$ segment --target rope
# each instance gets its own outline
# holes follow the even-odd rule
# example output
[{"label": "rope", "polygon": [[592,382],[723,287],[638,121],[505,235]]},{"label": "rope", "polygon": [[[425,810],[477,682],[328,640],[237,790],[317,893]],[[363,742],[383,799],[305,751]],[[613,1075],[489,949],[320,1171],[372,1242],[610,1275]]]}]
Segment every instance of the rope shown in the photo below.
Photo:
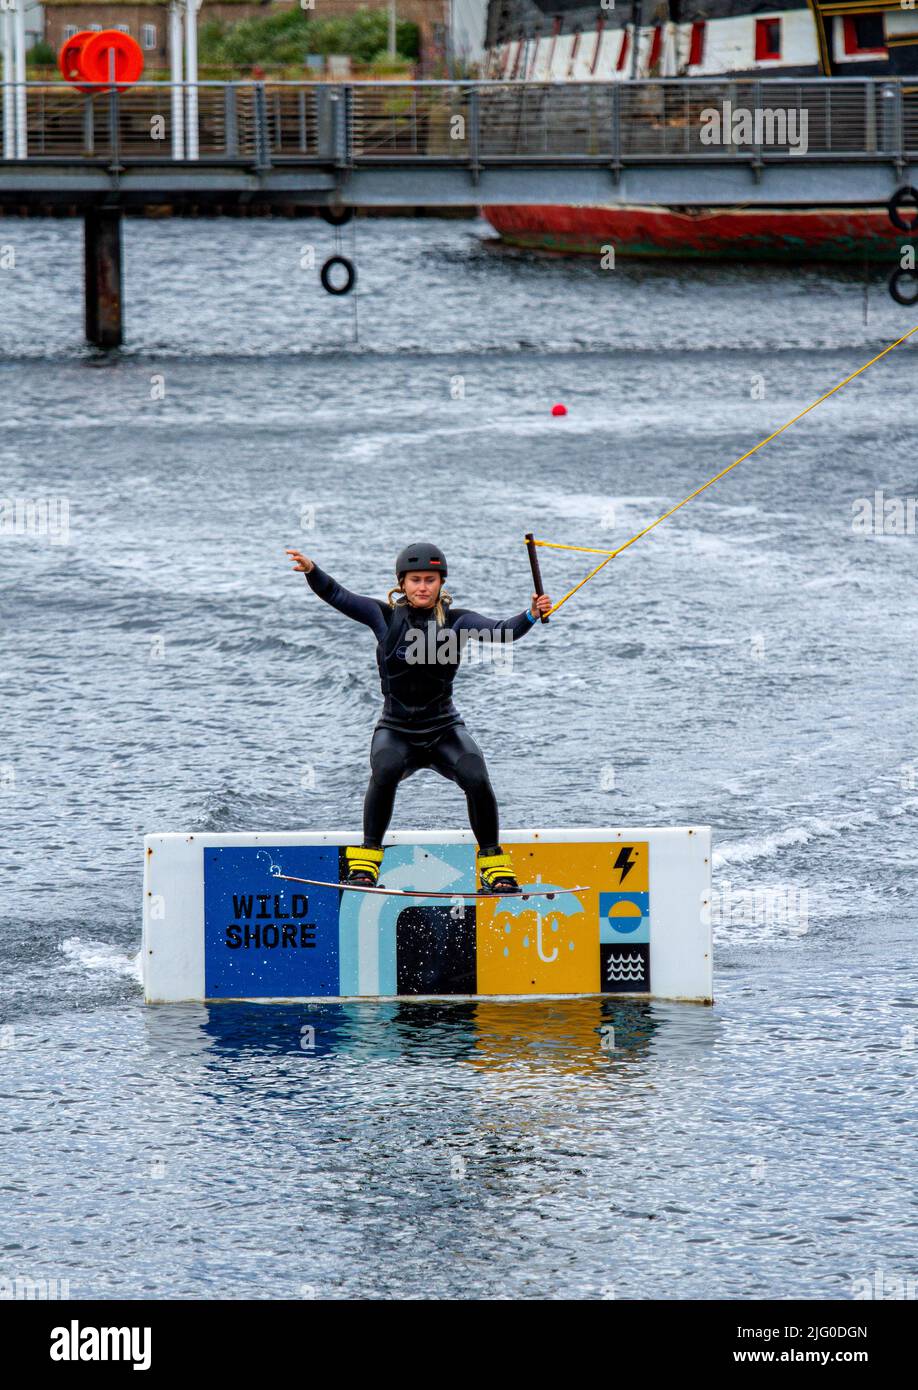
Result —
[{"label": "rope", "polygon": [[606,564],[671,516],[682,507],[782,433],[918,331],[917,325],[803,410],[672,507],[621,545],[612,551],[588,547],[568,545],[535,539],[535,546],[578,551],[605,555],[605,559],[556,603],[549,609],[549,615],[554,613],[571,597],[600,571]]}]

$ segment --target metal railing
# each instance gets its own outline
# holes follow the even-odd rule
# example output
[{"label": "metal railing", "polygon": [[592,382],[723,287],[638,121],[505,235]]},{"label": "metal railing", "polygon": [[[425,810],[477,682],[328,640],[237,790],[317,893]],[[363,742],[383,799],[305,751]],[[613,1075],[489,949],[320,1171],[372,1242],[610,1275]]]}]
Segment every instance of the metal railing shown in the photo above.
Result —
[{"label": "metal railing", "polygon": [[[201,82],[196,84],[199,161],[230,161],[261,169],[289,161],[343,166],[436,161],[479,166],[486,163],[622,164],[632,160],[768,160],[825,158],[905,160],[918,154],[918,88],[899,78],[805,79],[678,79],[576,83],[498,82]],[[57,83],[11,84],[0,115],[5,159],[99,161],[123,165],[175,160],[172,138],[173,88],[167,83],[140,83],[118,93],[101,84],[91,93]],[[187,83],[175,91],[180,106],[193,110]]]}]

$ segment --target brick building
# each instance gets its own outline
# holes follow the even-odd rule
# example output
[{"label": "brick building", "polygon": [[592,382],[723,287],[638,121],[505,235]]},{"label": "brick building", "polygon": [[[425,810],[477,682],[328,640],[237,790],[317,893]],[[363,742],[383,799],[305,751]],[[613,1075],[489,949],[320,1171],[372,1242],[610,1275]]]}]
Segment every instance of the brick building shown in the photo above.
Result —
[{"label": "brick building", "polygon": [[[44,0],[45,39],[57,52],[66,39],[82,29],[120,28],[136,39],[144,51],[147,67],[162,68],[168,66],[169,5],[161,0],[131,0],[130,4],[116,0]],[[421,67],[425,69],[444,53],[449,0],[396,0],[397,19],[414,21],[420,29]],[[199,25],[210,19],[233,23],[256,16],[263,16],[275,9],[291,9],[299,0],[218,0],[205,0],[198,17]],[[388,10],[388,0],[316,0],[309,17],[328,19],[350,14],[361,8]]]}]

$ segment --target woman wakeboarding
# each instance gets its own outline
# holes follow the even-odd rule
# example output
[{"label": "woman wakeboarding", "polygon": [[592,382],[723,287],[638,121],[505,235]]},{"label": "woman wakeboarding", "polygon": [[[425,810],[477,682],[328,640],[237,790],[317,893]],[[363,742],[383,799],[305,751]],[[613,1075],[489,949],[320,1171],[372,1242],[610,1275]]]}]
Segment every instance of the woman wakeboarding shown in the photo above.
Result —
[{"label": "woman wakeboarding", "polygon": [[[370,752],[371,775],[364,802],[362,846],[346,846],[349,885],[376,887],[384,852],[381,845],[392,815],[398,783],[421,768],[432,768],[456,783],[466,795],[470,825],[478,845],[476,860],[483,891],[498,894],[519,891],[510,858],[499,844],[499,812],[483,754],[452,702],[452,685],[459,662],[460,634],[510,634],[511,642],[526,634],[551,605],[550,597],[533,593],[530,608],[509,619],[491,619],[455,605],[444,584],[448,571],[443,551],[428,542],[405,546],[395,561],[397,587],[389,591],[386,602],[348,591],[298,550],[287,549],[296,571],[303,572],[312,590],[332,607],[372,629],[377,638],[376,654],[384,700],[383,711],[374,729]],[[440,634],[455,633],[452,653]]]}]

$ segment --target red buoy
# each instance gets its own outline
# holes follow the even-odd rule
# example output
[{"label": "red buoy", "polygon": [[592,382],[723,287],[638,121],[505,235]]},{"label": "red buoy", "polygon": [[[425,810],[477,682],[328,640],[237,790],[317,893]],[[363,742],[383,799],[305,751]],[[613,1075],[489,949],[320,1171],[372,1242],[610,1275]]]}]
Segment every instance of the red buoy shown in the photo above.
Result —
[{"label": "red buoy", "polygon": [[567,408],[561,403],[555,403],[552,408],[552,416],[563,416],[567,414]]},{"label": "red buoy", "polygon": [[83,46],[80,56],[81,75],[89,82],[107,82],[110,76],[110,52],[114,51],[114,73],[117,89],[121,91],[138,80],[142,74],[144,66],[143,52],[136,40],[118,30],[111,29],[98,32]]},{"label": "red buoy", "polygon": [[67,81],[74,82],[83,75],[80,65],[80,59],[83,46],[94,36],[96,31],[80,31],[65,41],[60,50],[58,57],[59,70]]},{"label": "red buoy", "polygon": [[115,86],[119,92],[139,80],[144,68],[143,52],[136,40],[119,30],[109,29],[99,31],[81,31],[65,42],[60,51],[58,62],[61,72],[68,81],[73,82],[84,92],[102,92],[111,88],[83,86],[80,80],[85,83],[107,83],[111,74],[110,54],[114,55]]}]

